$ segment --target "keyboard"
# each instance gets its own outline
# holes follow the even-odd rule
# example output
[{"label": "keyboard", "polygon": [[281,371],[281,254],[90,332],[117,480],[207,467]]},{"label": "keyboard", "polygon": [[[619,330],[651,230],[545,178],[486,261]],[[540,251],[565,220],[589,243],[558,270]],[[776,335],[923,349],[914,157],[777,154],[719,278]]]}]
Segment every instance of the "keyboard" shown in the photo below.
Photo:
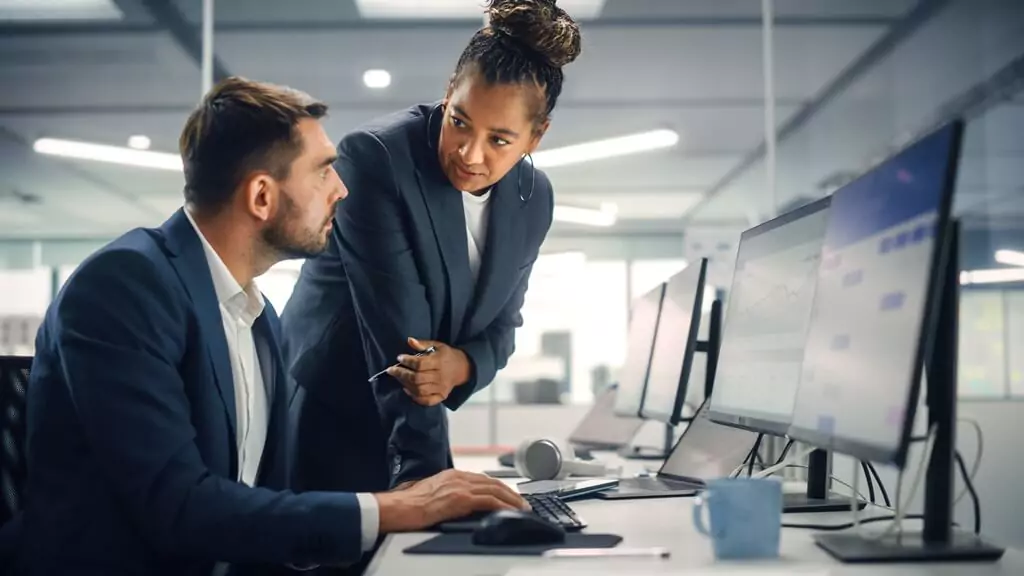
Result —
[{"label": "keyboard", "polygon": [[534,494],[532,495],[523,495],[524,499],[532,506],[533,512],[546,520],[559,525],[567,531],[577,531],[586,526],[573,509],[558,496],[554,494]]},{"label": "keyboard", "polygon": [[[587,524],[563,501],[556,494],[535,494],[522,496],[531,506],[534,513],[548,521],[557,524],[568,532],[574,532],[582,530]],[[486,512],[478,512],[466,517],[441,523],[434,528],[438,531],[448,533],[473,532],[490,513]]]}]

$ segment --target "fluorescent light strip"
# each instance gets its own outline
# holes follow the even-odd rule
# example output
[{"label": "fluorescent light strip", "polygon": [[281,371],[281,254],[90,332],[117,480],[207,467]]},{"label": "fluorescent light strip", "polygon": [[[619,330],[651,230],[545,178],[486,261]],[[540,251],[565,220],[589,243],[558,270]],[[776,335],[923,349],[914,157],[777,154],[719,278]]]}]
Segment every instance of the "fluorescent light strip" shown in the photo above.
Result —
[{"label": "fluorescent light strip", "polygon": [[999,263],[1013,266],[1024,267],[1024,252],[1013,250],[1003,249],[995,251],[995,260]]},{"label": "fluorescent light strip", "polygon": [[560,222],[593,226],[606,227],[614,225],[617,219],[617,211],[612,205],[603,205],[601,210],[595,209],[561,205],[555,205],[553,219]]},{"label": "fluorescent light strip", "polygon": [[1009,268],[1005,269],[986,269],[963,271],[960,274],[960,281],[961,285],[981,284],[990,284],[1014,282],[1020,282],[1024,281],[1024,268]]},{"label": "fluorescent light strip", "polygon": [[35,141],[33,147],[36,152],[49,155],[71,158],[158,169],[182,172],[183,168],[182,161],[179,155],[170,153],[158,152],[61,139],[42,138]]},{"label": "fluorescent light strip", "polygon": [[679,135],[674,130],[660,129],[646,132],[594,141],[536,152],[532,155],[535,166],[542,168],[547,168],[574,164],[634,154],[672,147],[678,143]]},{"label": "fluorescent light strip", "polygon": [[[483,2],[471,0],[354,0],[362,18],[421,19],[474,18],[480,19],[484,16]],[[590,19],[598,17],[602,11],[605,0],[559,0],[558,5],[575,19]]]}]

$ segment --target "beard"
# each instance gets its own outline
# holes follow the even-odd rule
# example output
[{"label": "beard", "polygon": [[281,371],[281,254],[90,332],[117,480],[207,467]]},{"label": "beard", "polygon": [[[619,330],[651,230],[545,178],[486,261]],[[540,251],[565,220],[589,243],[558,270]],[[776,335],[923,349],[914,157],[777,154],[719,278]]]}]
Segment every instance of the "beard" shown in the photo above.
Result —
[{"label": "beard", "polygon": [[301,226],[302,219],[296,206],[286,191],[282,190],[280,196],[282,200],[281,209],[262,233],[263,242],[271,251],[278,255],[278,260],[312,258],[323,252],[327,248],[328,236],[323,231],[329,219],[324,222],[322,226],[315,230],[307,228]]}]

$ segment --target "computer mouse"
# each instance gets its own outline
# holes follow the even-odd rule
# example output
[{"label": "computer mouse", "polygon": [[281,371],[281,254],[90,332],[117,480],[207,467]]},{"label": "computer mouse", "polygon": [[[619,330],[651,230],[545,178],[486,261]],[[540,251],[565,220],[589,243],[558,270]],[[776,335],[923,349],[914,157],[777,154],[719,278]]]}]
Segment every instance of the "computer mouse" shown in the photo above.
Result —
[{"label": "computer mouse", "polygon": [[490,546],[514,546],[548,544],[564,542],[566,535],[565,530],[560,526],[527,511],[504,510],[491,513],[473,533],[472,540],[474,544]]}]

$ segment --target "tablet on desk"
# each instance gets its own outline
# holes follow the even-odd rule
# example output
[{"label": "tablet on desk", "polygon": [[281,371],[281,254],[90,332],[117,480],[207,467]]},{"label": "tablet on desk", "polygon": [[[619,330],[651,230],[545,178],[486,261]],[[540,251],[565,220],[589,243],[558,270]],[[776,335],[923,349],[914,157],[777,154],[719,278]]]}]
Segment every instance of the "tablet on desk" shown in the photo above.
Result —
[{"label": "tablet on desk", "polygon": [[517,484],[517,488],[520,494],[555,494],[563,500],[569,500],[595,494],[602,491],[617,487],[619,479],[603,478],[589,478],[587,479],[545,480],[528,481]]}]

